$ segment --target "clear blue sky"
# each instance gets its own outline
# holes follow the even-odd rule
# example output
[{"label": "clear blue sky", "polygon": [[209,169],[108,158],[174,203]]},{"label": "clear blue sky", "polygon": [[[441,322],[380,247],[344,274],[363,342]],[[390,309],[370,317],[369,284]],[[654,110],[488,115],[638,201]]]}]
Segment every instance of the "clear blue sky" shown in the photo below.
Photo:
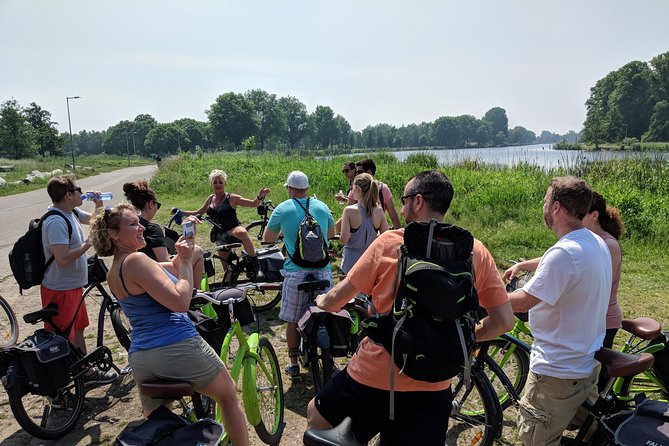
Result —
[{"label": "clear blue sky", "polygon": [[162,123],[185,117],[206,120],[205,111],[221,93],[259,88],[281,96],[296,96],[312,112],[318,104],[330,106],[358,131],[371,124],[388,123],[397,126],[467,113],[480,118],[492,106],[506,108],[510,126],[521,125],[537,133],[545,129],[560,133],[581,129],[590,88],[608,73],[633,60],[647,61],[669,49],[669,0],[456,1],[439,0],[237,1],[159,0],[138,1],[42,0],[0,0],[0,103],[14,97],[25,107],[32,101],[51,112],[61,131],[67,131],[66,95],[83,97],[70,103],[73,131],[103,129],[146,112]]}]

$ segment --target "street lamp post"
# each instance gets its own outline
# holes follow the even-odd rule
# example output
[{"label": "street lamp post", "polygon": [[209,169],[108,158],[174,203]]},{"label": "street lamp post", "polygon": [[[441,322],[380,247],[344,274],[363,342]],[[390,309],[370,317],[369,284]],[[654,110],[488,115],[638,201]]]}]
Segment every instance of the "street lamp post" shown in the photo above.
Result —
[{"label": "street lamp post", "polygon": [[126,146],[127,150],[128,168],[130,165],[130,158],[129,145],[128,141],[129,137],[129,135],[126,131]]},{"label": "street lamp post", "polygon": [[68,120],[69,130],[71,142],[72,167],[72,168],[75,173],[76,171],[74,148],[73,137],[72,132],[70,115],[69,102],[70,99],[78,99],[81,97],[79,96],[73,96],[71,97],[66,97],[67,110],[68,114]]}]

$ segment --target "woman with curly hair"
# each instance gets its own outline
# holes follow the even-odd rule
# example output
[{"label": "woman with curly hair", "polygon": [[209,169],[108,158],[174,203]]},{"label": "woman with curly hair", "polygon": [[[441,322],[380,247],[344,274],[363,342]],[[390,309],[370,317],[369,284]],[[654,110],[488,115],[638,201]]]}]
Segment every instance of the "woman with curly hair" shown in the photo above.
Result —
[{"label": "woman with curly hair", "polygon": [[[165,236],[160,225],[151,222],[162,205],[157,199],[156,193],[150,189],[146,180],[138,180],[140,181],[128,182],[123,185],[123,190],[127,199],[139,212],[139,222],[145,228],[143,235],[146,245],[138,250],[144,253],[152,259],[158,262],[170,262],[178,265],[180,260],[178,255],[171,259],[165,241]],[[194,273],[196,279],[200,278],[204,269],[202,249],[195,244],[194,260]]]},{"label": "woman with curly hair", "polygon": [[[250,279],[254,281],[262,280],[262,275],[259,271],[259,265],[254,246],[247,231],[241,224],[237,216],[236,208],[240,206],[249,207],[257,207],[265,196],[270,193],[270,189],[266,187],[261,188],[253,201],[239,195],[226,192],[225,188],[228,178],[226,173],[222,170],[215,169],[208,175],[214,193],[208,196],[201,208],[195,211],[182,211],[185,216],[207,214],[219,227],[213,227],[210,236],[211,241],[219,245],[235,243],[242,243],[244,249],[251,259],[251,266],[247,273]],[[222,259],[224,269],[227,265],[224,259],[228,257],[225,251],[219,251],[219,255]]]},{"label": "woman with curly hair", "polygon": [[[146,244],[143,236],[144,228],[140,223],[137,208],[127,203],[121,203],[94,217],[89,238],[100,256],[113,256],[113,261],[107,276],[107,282],[133,327],[129,352],[129,359],[134,379],[137,384],[157,379],[170,379],[190,382],[195,390],[216,400],[222,409],[224,425],[234,444],[248,445],[248,437],[244,416],[239,403],[235,386],[225,366],[216,353],[198,334],[186,312],[189,308],[194,282],[193,262],[194,248],[193,238],[180,238],[175,244],[180,264],[160,264],[139,251]],[[139,394],[145,417],[160,406],[169,402]]]}]

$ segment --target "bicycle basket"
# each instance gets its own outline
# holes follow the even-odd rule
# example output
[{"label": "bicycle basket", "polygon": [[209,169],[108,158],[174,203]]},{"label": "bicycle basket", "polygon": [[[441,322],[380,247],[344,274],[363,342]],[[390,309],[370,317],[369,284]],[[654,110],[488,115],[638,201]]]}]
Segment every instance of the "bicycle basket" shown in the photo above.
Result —
[{"label": "bicycle basket", "polygon": [[102,283],[106,282],[107,278],[108,269],[104,261],[96,256],[93,256],[87,259],[88,267],[88,285],[95,283]]},{"label": "bicycle basket", "polygon": [[21,352],[19,356],[29,382],[30,392],[39,395],[50,395],[67,384],[70,377],[68,359],[70,351],[67,339],[43,329],[38,329],[35,333],[17,345],[16,349]]}]

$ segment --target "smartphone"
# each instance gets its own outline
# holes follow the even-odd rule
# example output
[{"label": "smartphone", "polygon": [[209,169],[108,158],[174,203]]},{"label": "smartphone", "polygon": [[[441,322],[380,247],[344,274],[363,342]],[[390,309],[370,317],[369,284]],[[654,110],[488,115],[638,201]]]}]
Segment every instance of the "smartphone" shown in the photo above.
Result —
[{"label": "smartphone", "polygon": [[193,238],[195,235],[194,223],[191,221],[186,221],[181,224],[182,230],[182,235],[186,238]]}]

